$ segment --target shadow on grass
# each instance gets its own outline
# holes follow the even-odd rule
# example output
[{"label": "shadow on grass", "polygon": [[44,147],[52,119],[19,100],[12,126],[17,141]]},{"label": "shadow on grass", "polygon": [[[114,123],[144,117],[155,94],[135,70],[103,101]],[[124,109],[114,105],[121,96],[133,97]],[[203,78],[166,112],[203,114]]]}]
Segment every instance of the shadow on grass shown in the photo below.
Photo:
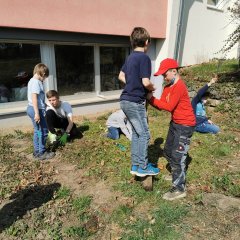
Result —
[{"label": "shadow on grass", "polygon": [[164,139],[162,138],[156,138],[154,142],[154,144],[150,145],[149,144],[148,152],[149,162],[156,164],[157,164],[158,159],[163,156],[163,150],[160,145],[164,142]]},{"label": "shadow on grass", "polygon": [[16,220],[22,218],[27,212],[33,209],[38,208],[45,203],[49,201],[53,198],[54,192],[59,189],[61,185],[59,183],[56,183],[52,184],[39,186],[29,187],[11,195],[10,200],[14,200],[13,201],[4,205],[0,211],[0,233],[5,229],[10,227]]},{"label": "shadow on grass", "polygon": [[85,125],[77,127],[78,130],[83,133],[84,132],[89,130],[89,126],[88,125]]}]

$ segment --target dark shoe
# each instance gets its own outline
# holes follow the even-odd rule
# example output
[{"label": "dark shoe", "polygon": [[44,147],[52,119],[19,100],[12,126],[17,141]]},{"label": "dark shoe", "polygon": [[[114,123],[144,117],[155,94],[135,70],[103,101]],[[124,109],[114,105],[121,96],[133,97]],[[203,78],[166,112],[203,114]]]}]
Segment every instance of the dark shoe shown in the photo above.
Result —
[{"label": "dark shoe", "polygon": [[181,191],[179,190],[175,187],[171,188],[173,189],[169,189],[171,190],[163,195],[163,199],[171,201],[174,200],[186,197],[186,191]]},{"label": "dark shoe", "polygon": [[38,159],[39,155],[39,153],[33,152],[33,158]]},{"label": "dark shoe", "polygon": [[37,158],[39,160],[45,160],[53,158],[55,155],[55,153],[53,152],[46,152],[48,151],[44,152],[41,156],[40,154]]}]

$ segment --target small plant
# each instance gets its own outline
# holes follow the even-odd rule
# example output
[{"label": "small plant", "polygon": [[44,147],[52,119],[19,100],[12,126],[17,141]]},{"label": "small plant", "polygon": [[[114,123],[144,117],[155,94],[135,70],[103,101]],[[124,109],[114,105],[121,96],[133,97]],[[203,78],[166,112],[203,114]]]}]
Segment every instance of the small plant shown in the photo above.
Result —
[{"label": "small plant", "polygon": [[121,225],[122,225],[126,224],[126,220],[127,222],[130,215],[132,212],[132,208],[129,207],[125,205],[122,205],[118,207],[113,213],[111,217],[111,218],[113,222],[117,222]]},{"label": "small plant", "polygon": [[90,196],[85,196],[81,197],[74,199],[72,204],[74,209],[78,212],[78,214],[84,213],[89,207],[91,203],[92,199]]},{"label": "small plant", "polygon": [[[235,184],[234,178],[234,176],[230,175],[227,173],[222,176],[214,176],[212,179],[212,183],[214,187],[222,190],[234,196],[239,197],[240,195],[240,185],[236,183]],[[239,179],[239,175],[238,175],[236,176],[235,177],[237,179]]]},{"label": "small plant", "polygon": [[90,235],[88,231],[86,230],[87,229],[81,226],[80,227],[76,226],[72,226],[68,228],[65,231],[65,232],[67,236],[68,237],[72,237],[77,239],[84,238],[88,237]]},{"label": "small plant", "polygon": [[56,192],[55,197],[55,199],[60,198],[60,199],[69,197],[71,192],[72,191],[68,188],[66,187],[62,187]]},{"label": "small plant", "polygon": [[20,130],[14,130],[16,138],[18,139],[22,139],[25,138],[25,133]]},{"label": "small plant", "polygon": [[19,232],[20,234],[20,229],[13,225],[9,227],[6,231],[7,234],[11,236],[15,236],[14,237],[18,236]]},{"label": "small plant", "polygon": [[221,144],[218,149],[217,147],[214,151],[214,155],[217,157],[226,156],[230,155],[231,151],[231,146],[226,144]]},{"label": "small plant", "polygon": [[62,227],[60,223],[55,223],[55,224],[48,227],[48,233],[52,240],[62,240],[63,238],[61,232],[61,227]]}]

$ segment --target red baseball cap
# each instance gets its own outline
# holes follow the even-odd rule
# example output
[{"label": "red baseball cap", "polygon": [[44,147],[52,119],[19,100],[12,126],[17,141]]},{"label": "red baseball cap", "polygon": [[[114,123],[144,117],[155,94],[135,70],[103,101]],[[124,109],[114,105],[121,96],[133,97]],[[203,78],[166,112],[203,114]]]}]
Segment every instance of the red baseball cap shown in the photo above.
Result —
[{"label": "red baseball cap", "polygon": [[156,76],[162,75],[170,69],[175,69],[179,68],[178,63],[176,60],[169,58],[167,58],[163,60],[160,64],[160,66],[158,70],[158,71],[153,75]]}]

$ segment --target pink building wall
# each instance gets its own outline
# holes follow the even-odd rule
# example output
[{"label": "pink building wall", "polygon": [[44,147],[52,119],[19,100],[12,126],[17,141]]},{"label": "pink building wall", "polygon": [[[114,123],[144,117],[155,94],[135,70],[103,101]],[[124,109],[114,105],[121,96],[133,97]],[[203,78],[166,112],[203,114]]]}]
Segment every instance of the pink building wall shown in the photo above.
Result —
[{"label": "pink building wall", "polygon": [[5,27],[40,29],[63,31],[101,34],[121,35],[128,36],[135,25],[136,26],[141,26],[146,28],[152,37],[157,38],[165,38],[166,32],[167,10],[167,0],[37,0],[0,0],[0,26]]}]

